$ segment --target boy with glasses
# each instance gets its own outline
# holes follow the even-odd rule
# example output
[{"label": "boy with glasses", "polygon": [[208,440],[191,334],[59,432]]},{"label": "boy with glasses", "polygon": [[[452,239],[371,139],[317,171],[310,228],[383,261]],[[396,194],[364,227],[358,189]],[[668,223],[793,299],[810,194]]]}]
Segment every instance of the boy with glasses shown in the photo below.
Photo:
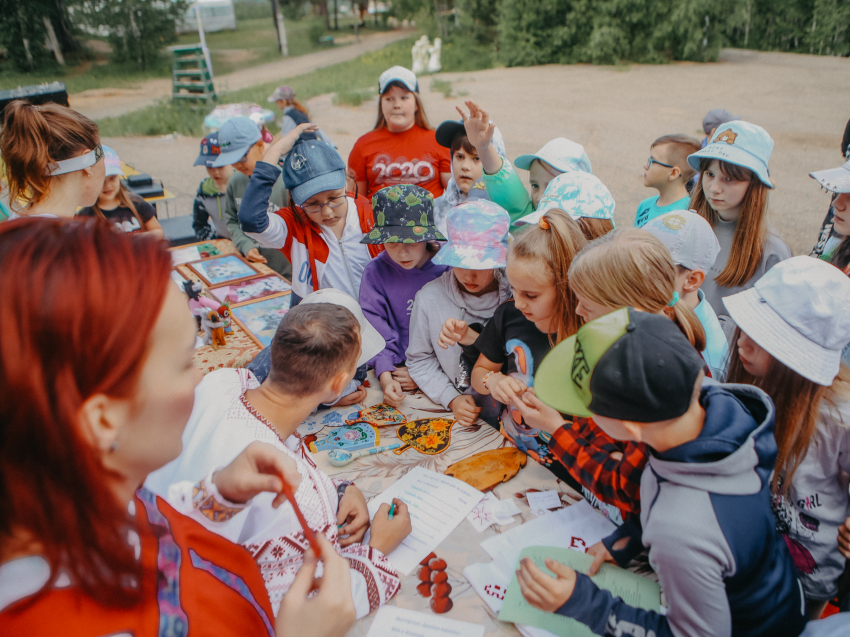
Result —
[{"label": "boy with glasses", "polygon": [[646,199],[639,204],[634,226],[641,227],[649,221],[661,215],[675,210],[688,209],[690,198],[686,186],[695,173],[687,161],[687,156],[700,150],[700,144],[696,139],[682,134],[662,136],[653,142],[644,169],[644,186],[658,190],[659,194]]}]

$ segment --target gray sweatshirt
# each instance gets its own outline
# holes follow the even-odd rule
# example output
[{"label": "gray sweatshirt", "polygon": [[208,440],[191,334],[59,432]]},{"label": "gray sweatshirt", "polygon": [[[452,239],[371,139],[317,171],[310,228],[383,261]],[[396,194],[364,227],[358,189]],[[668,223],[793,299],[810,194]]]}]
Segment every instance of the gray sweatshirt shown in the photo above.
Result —
[{"label": "gray sweatshirt", "polygon": [[786,495],[774,496],[773,504],[779,532],[787,535],[806,596],[810,600],[821,601],[831,599],[837,594],[839,578],[843,572],[846,560],[839,552],[837,543],[838,529],[850,515],[850,498],[848,494],[848,474],[850,470],[850,402],[831,391],[820,406],[816,433],[805,456],[794,474]]},{"label": "gray sweatshirt", "polygon": [[714,310],[728,340],[732,338],[736,326],[730,317],[722,301],[724,297],[752,288],[757,281],[775,264],[792,256],[789,246],[780,238],[778,233],[773,227],[769,225],[761,262],[754,275],[743,286],[731,287],[720,286],[715,283],[715,278],[723,271],[728,261],[738,221],[725,222],[719,219],[712,227],[717,237],[721,250],[716,259],[714,264],[706,274],[706,278],[701,287],[706,299]]},{"label": "gray sweatshirt", "polygon": [[461,319],[469,323],[486,324],[500,304],[511,297],[511,290],[503,271],[497,270],[500,290],[477,297],[460,291],[451,268],[438,278],[428,283],[416,294],[411,314],[409,342],[406,352],[407,367],[411,377],[430,399],[448,409],[451,401],[462,394],[454,384],[460,368],[461,347],[456,346],[443,349],[437,343],[444,322],[449,318]]}]

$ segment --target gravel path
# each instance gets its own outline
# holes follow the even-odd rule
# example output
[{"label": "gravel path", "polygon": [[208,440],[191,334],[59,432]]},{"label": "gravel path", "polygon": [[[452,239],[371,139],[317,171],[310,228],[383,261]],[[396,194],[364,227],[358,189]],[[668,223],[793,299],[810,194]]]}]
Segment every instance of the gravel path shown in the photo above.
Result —
[{"label": "gravel path", "polygon": [[[510,158],[537,150],[549,139],[562,135],[585,145],[596,175],[610,188],[617,203],[616,224],[631,225],[639,201],[655,193],[642,186],[642,171],[652,141],[661,135],[679,132],[701,137],[701,119],[710,108],[722,107],[766,128],[776,143],[770,167],[776,187],[771,196],[772,223],[797,254],[810,251],[830,199],[808,175],[810,171],[841,165],[839,143],[850,114],[850,85],[841,80],[850,72],[849,59],[791,54],[725,50],[718,64],[635,65],[619,68],[584,65],[494,69],[472,73],[438,74],[440,78],[452,81],[455,92],[468,92],[469,98],[444,98],[442,94],[429,92],[430,78],[421,78],[422,96],[432,126],[447,118],[458,119],[453,107],[464,99],[474,99],[489,108],[492,119],[501,127]],[[179,198],[170,204],[168,214],[190,214],[192,199],[205,170],[191,167],[199,140],[180,138],[124,138],[107,140],[127,163],[161,178]],[[313,117],[335,141],[345,159],[358,136],[373,128],[377,109],[375,99],[356,108],[333,106],[331,96],[319,96],[309,102]]]}]

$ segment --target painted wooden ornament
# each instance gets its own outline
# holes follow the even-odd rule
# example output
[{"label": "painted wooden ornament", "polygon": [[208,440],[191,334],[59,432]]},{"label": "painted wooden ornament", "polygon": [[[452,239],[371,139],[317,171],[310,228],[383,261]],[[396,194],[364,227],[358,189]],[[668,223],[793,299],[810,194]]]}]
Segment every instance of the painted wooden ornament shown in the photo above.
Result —
[{"label": "painted wooden ornament", "polygon": [[451,430],[455,420],[440,418],[417,420],[403,424],[397,431],[397,437],[405,443],[401,448],[395,450],[394,454],[399,454],[412,447],[419,452],[428,455],[436,455],[442,453],[449,447],[451,440]]},{"label": "painted wooden ornament", "polygon": [[397,409],[385,403],[381,403],[365,409],[355,414],[353,418],[350,416],[346,423],[351,424],[358,422],[366,422],[378,427],[385,426],[396,426],[406,422],[406,418],[404,414]]},{"label": "painted wooden ornament", "polygon": [[349,411],[336,409],[334,410],[322,411],[312,414],[298,427],[297,431],[303,436],[317,433],[325,427],[339,427],[347,425],[347,421],[354,422],[358,422],[357,418],[361,412],[357,411]]},{"label": "painted wooden ornament", "polygon": [[351,451],[373,447],[379,443],[380,435],[377,428],[367,423],[356,423],[356,424],[337,428],[331,431],[322,439],[309,445],[311,452],[316,453],[324,450],[341,449]]}]

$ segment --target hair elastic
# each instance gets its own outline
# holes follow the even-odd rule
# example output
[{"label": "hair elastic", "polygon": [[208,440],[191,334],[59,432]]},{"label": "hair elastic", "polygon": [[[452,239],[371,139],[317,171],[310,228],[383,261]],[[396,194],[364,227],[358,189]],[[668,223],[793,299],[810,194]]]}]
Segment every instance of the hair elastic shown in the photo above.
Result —
[{"label": "hair elastic", "polygon": [[674,292],[673,299],[668,303],[668,307],[673,307],[680,299],[678,292]]},{"label": "hair elastic", "polygon": [[550,229],[550,224],[548,220],[544,217],[541,216],[541,217],[538,222],[539,227],[542,229],[546,230]]}]

